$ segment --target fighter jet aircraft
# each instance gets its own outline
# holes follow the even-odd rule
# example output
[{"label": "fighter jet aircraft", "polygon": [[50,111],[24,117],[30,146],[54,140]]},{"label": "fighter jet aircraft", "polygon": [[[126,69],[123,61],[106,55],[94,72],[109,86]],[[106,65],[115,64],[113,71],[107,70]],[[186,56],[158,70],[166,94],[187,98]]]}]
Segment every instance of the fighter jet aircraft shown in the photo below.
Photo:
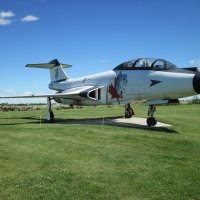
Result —
[{"label": "fighter jet aircraft", "polygon": [[147,126],[155,126],[157,122],[155,118],[154,119],[155,106],[159,104],[165,104],[177,102],[179,98],[200,94],[200,69],[196,67],[190,68],[179,68],[175,65],[163,59],[139,58],[140,59],[131,60],[123,63],[115,67],[113,70],[79,78],[69,78],[62,69],[71,67],[71,65],[65,64],[60,64],[57,59],[53,60],[48,63],[38,64],[27,64],[25,67],[49,69],[50,71],[51,82],[49,84],[50,89],[57,91],[55,94],[23,96],[5,97],[0,97],[1,98],[24,98],[47,97],[47,118],[50,122],[54,121],[54,115],[51,106],[51,100],[64,104],[89,106],[98,105],[118,105],[120,104],[125,105],[125,118],[131,118],[133,114],[133,110],[129,104],[139,101],[145,101],[149,107],[147,121]]}]

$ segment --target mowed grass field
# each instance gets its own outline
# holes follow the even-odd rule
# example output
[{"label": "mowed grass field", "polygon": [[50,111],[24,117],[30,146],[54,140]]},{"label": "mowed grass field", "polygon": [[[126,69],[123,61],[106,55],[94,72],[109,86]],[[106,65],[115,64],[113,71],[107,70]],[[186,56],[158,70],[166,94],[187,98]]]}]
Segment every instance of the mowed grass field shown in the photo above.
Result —
[{"label": "mowed grass field", "polygon": [[[146,127],[136,128],[104,125],[50,124],[43,123],[45,116],[45,110],[21,112],[0,112],[0,199],[4,200],[25,199],[29,200],[34,199],[46,199],[50,200],[63,199],[75,200],[80,199],[116,199],[131,200],[156,199],[167,200],[200,199],[200,105],[178,105],[176,106],[158,106],[155,116],[159,121],[172,124],[172,127],[159,129]],[[57,120],[88,118],[99,118],[123,115],[124,111],[124,107],[87,107],[82,109],[58,110],[54,111]],[[148,106],[135,105],[134,110],[137,116],[141,117],[145,117],[147,112]]]}]

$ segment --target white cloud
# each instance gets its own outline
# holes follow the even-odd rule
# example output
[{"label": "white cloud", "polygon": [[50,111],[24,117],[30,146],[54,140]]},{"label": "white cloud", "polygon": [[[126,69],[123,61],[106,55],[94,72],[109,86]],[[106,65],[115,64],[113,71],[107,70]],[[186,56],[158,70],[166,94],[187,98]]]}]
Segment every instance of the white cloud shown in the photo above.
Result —
[{"label": "white cloud", "polygon": [[7,19],[14,16],[16,15],[11,11],[6,11],[8,12],[1,11],[0,14],[0,25],[6,25],[11,24],[12,20],[11,19]]},{"label": "white cloud", "polygon": [[6,25],[11,24],[12,21],[7,19],[1,18],[0,19],[0,25]]},{"label": "white cloud", "polygon": [[195,59],[197,60],[190,60],[189,63],[193,65],[200,66],[200,59]]},{"label": "white cloud", "polygon": [[16,92],[12,89],[6,89],[5,92],[7,93],[11,93]]},{"label": "white cloud", "polygon": [[[0,25],[8,25],[12,23],[12,20],[10,18],[14,16],[16,16],[14,15],[16,14],[11,11],[5,11],[7,12],[3,11],[0,11]],[[39,20],[39,17],[31,15],[28,15],[24,17],[20,20],[23,22],[30,22]]]},{"label": "white cloud", "polygon": [[21,21],[26,22],[36,21],[39,20],[39,17],[33,16],[34,15],[30,15],[23,17],[21,20]]},{"label": "white cloud", "polygon": [[11,11],[6,11],[8,12],[1,11],[0,13],[0,17],[3,18],[7,18],[5,17],[9,18],[7,17],[12,17],[16,15]]},{"label": "white cloud", "polygon": [[196,61],[192,60],[188,63],[193,64],[194,64],[194,62]]},{"label": "white cloud", "polygon": [[24,95],[31,96],[33,95],[33,93],[28,91],[29,92],[25,92]]},{"label": "white cloud", "polygon": [[109,61],[106,59],[102,59],[98,62],[103,63],[107,63]]}]

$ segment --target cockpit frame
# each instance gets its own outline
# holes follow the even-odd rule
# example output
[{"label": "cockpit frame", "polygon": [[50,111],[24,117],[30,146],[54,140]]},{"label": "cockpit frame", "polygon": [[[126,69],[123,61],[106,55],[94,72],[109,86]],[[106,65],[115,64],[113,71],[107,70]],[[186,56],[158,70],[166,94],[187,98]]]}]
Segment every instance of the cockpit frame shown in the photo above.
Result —
[{"label": "cockpit frame", "polygon": [[160,71],[173,69],[178,67],[172,63],[168,61],[163,59],[147,58],[139,58],[139,59],[128,61],[121,64],[114,68],[114,70],[155,70]]}]

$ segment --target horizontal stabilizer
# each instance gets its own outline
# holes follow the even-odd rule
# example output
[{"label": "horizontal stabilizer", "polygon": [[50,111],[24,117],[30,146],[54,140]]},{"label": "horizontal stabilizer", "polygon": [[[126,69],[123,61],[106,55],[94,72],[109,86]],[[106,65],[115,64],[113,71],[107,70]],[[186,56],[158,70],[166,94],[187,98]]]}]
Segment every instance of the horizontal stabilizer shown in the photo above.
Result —
[{"label": "horizontal stabilizer", "polygon": [[37,68],[51,69],[56,66],[60,66],[61,64],[62,68],[69,68],[73,65],[65,64],[58,63],[60,62],[56,59],[54,60],[53,60],[48,63],[33,64],[27,64],[26,67]]}]

